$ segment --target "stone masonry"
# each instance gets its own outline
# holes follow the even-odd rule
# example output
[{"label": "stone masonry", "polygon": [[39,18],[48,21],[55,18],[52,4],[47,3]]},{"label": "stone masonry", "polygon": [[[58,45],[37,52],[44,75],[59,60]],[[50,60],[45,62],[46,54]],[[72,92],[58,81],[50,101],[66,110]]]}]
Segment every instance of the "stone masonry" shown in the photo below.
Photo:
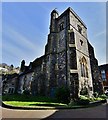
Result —
[{"label": "stone masonry", "polygon": [[[51,13],[50,28],[50,33],[48,34],[48,38],[47,43],[45,47],[45,54],[39,58],[35,59],[32,63],[31,61],[30,64],[27,69],[23,69],[25,70],[21,72],[19,79],[19,81],[23,81],[24,75],[25,76],[29,75],[28,74],[32,76],[32,79],[28,80],[31,86],[31,93],[35,95],[43,95],[54,96],[55,90],[60,87],[65,86],[63,87],[68,87],[70,90],[70,94],[72,98],[76,98],[84,92],[85,90],[87,95],[92,96],[94,91],[98,90],[97,89],[93,83],[93,81],[97,81],[99,84],[98,80],[100,80],[99,76],[95,77],[97,73],[93,73],[93,69],[97,68],[96,69],[98,73],[98,64],[94,55],[94,51],[89,43],[87,36],[87,28],[85,24],[84,23],[74,11],[69,7],[68,9],[64,11],[61,15],[55,10],[54,9]],[[24,81],[21,86],[24,86]],[[102,89],[100,86],[100,90]],[[24,67],[27,68],[27,66]],[[24,87],[19,87],[22,88]]]}]

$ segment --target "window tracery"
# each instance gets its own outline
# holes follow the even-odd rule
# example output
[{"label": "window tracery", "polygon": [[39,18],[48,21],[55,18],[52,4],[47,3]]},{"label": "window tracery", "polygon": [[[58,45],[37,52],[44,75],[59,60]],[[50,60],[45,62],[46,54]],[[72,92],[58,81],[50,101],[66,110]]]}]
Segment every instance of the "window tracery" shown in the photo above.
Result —
[{"label": "window tracery", "polygon": [[88,73],[87,62],[85,58],[86,57],[82,57],[80,61],[81,74],[82,77],[84,77],[88,78]]}]

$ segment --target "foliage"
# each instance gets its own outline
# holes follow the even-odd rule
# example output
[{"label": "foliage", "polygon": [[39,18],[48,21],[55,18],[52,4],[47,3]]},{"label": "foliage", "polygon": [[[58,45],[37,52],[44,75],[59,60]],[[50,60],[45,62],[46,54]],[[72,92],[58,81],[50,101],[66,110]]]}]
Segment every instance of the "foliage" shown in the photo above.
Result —
[{"label": "foliage", "polygon": [[75,102],[75,101],[71,99],[69,104],[68,105],[69,107],[73,106],[77,106],[77,102]]},{"label": "foliage", "polygon": [[89,101],[92,102],[96,101],[94,97],[91,97],[87,99],[91,100]]},{"label": "foliage", "polygon": [[55,99],[54,98],[39,96],[26,95],[22,94],[24,95],[20,95],[14,94],[16,95],[6,95],[2,96],[2,99],[5,104],[7,104],[17,106],[31,106],[36,107],[41,106],[45,107],[46,106],[53,107],[66,106],[68,105],[59,102]]},{"label": "foliage", "polygon": [[28,90],[24,90],[23,94],[26,95],[30,95],[30,91]]},{"label": "foliage", "polygon": [[93,98],[81,95],[78,100],[77,103],[81,105],[86,105],[90,103],[90,102],[103,101],[108,97],[104,95],[102,95],[98,97],[97,96],[95,97],[91,97]]},{"label": "foliage", "polygon": [[55,92],[55,96],[57,99],[59,101],[63,103],[69,103],[70,99],[69,101],[70,96],[70,92],[68,88],[66,87],[59,87],[61,88],[57,88]]},{"label": "foliage", "polygon": [[31,102],[33,101],[38,102],[58,102],[57,99],[52,98],[43,96],[37,96],[27,95],[21,94],[23,95],[18,94],[20,95],[16,94],[13,94],[15,95],[3,95],[2,98],[3,101],[24,101],[22,102],[26,101]]},{"label": "foliage", "polygon": [[90,101],[90,99],[88,97],[81,95],[78,100],[77,103],[77,104],[82,105],[88,105]]},{"label": "foliage", "polygon": [[104,99],[108,99],[108,96],[107,96],[104,94],[100,95],[99,97]]},{"label": "foliage", "polygon": [[81,95],[80,94],[80,99],[87,100],[89,98],[87,96]]},{"label": "foliage", "polygon": [[94,101],[99,101],[104,99],[99,97],[95,98],[94,96]]},{"label": "foliage", "polygon": [[[21,95],[13,94],[15,95],[3,95],[2,98],[3,102],[6,104],[17,106],[29,106],[38,107],[40,106],[44,108],[45,107],[59,107],[74,108],[78,108],[84,106],[85,106],[85,107],[90,105],[89,102],[93,102],[97,101],[104,100],[104,99],[100,97],[96,98],[95,97],[91,98],[90,98],[86,96],[81,95],[78,100],[79,101],[73,101],[72,99],[68,105],[63,103],[64,102],[61,102],[54,98],[40,96],[24,95],[25,94]],[[103,94],[102,96],[104,96]]]},{"label": "foliage", "polygon": [[88,91],[86,87],[82,88],[82,89],[80,93],[82,95],[87,95],[88,93]]},{"label": "foliage", "polygon": [[98,92],[94,92],[93,96],[94,94],[94,97],[98,97]]}]

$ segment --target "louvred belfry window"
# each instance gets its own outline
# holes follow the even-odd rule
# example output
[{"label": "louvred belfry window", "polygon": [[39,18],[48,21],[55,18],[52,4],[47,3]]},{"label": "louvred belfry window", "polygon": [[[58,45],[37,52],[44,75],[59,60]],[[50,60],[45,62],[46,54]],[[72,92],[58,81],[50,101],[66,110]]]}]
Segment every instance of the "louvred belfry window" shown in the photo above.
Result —
[{"label": "louvred belfry window", "polygon": [[75,39],[74,32],[71,32],[70,35],[70,44],[75,44]]},{"label": "louvred belfry window", "polygon": [[82,32],[82,27],[81,29],[80,25],[78,25],[78,30],[81,35]]},{"label": "louvred belfry window", "polygon": [[62,22],[59,26],[59,30],[62,31],[64,28],[64,22]]}]

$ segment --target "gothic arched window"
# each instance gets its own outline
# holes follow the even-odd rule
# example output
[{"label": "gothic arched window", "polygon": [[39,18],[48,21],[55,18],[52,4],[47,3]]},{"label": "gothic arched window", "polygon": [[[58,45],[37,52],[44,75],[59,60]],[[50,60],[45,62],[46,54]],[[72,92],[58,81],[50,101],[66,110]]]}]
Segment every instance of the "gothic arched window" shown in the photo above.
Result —
[{"label": "gothic arched window", "polygon": [[88,79],[88,73],[87,62],[85,58],[86,57],[82,57],[80,60],[80,64],[81,74],[82,77],[87,77]]}]

